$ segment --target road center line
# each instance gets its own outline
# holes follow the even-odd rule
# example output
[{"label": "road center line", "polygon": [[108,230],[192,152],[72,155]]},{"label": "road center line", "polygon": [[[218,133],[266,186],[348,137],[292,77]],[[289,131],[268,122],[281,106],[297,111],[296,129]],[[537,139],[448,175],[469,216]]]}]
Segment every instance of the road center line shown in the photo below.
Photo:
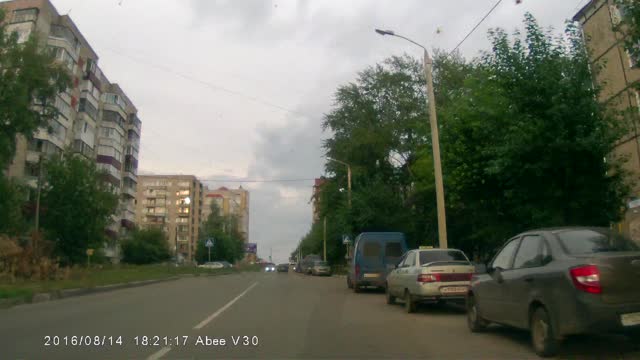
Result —
[{"label": "road center line", "polygon": [[157,360],[159,359],[170,351],[171,351],[171,347],[164,347],[160,349],[160,350],[146,358],[146,360]]},{"label": "road center line", "polygon": [[238,300],[242,297],[258,284],[258,282],[256,282],[251,285],[248,288],[226,304],[221,308],[198,324],[192,329],[198,330],[205,326],[210,322],[234,304]]}]

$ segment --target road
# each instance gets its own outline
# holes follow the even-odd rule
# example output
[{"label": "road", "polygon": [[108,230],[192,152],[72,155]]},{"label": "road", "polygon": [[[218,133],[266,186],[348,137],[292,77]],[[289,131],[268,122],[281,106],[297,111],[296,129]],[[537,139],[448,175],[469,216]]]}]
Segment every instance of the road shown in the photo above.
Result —
[{"label": "road", "polygon": [[[406,314],[400,305],[386,305],[383,294],[374,291],[356,294],[346,288],[343,277],[320,278],[291,273],[243,273],[225,276],[189,278],[134,288],[0,310],[0,358],[5,359],[218,359],[234,358],[297,359],[347,358],[358,359],[388,358],[393,359],[536,359],[529,346],[527,333],[496,326],[482,334],[471,334],[467,329],[463,310],[455,306],[422,306],[417,314]],[[605,358],[640,359],[640,344],[634,344],[623,336],[591,336],[568,339],[559,358],[600,359]],[[104,345],[71,345],[72,336],[99,336],[98,343],[106,336]],[[122,344],[109,344],[109,335],[116,341],[121,336]],[[151,342],[145,347],[143,336],[147,336]],[[45,346],[46,336],[50,336],[49,346]],[[57,335],[60,345],[53,346]],[[181,342],[175,345],[176,335]],[[205,345],[196,344],[199,338]],[[154,345],[154,336],[160,337]],[[220,346],[221,338],[227,343]]]}]

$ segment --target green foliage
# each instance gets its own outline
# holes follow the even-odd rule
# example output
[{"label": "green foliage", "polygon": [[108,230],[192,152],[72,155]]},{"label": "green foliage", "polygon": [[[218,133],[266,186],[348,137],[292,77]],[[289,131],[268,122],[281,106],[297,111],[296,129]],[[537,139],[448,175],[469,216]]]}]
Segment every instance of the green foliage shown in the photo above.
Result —
[{"label": "green foliage", "polygon": [[196,248],[195,258],[198,263],[203,263],[208,261],[209,257],[209,249],[205,246],[207,239],[214,238],[214,245],[211,249],[211,261],[219,260],[220,261],[224,260],[233,263],[241,259],[244,255],[244,244],[242,236],[238,230],[238,219],[234,216],[222,216],[219,208],[215,202],[211,204],[211,213],[200,229],[198,242]]},{"label": "green foliage", "polygon": [[25,201],[27,194],[26,187],[13,179],[6,178],[0,174],[0,198],[0,222],[0,233],[12,235],[17,235],[24,232],[26,224],[22,211],[22,206]]},{"label": "green foliage", "polygon": [[90,248],[98,249],[103,246],[105,238],[104,229],[113,221],[111,217],[115,212],[118,204],[118,197],[111,190],[110,186],[103,181],[103,173],[98,170],[96,164],[68,152],[62,159],[53,159],[47,163],[46,183],[42,192],[42,205],[41,218],[43,226],[49,238],[55,242],[55,253],[65,261],[73,263],[82,263],[86,261],[85,249]]},{"label": "green foliage", "polygon": [[[564,36],[556,36],[541,29],[529,13],[524,20],[525,33],[510,36],[500,28],[489,33],[492,49],[472,62],[436,50],[434,61],[434,83],[440,130],[445,189],[449,246],[460,248],[473,257],[485,257],[510,236],[530,228],[569,225],[606,225],[619,219],[621,206],[629,189],[622,166],[624,160],[611,155],[616,143],[627,130],[622,122],[610,117],[597,101],[599,89],[593,87],[587,54],[578,29],[570,23]],[[391,58],[358,74],[357,81],[337,88],[334,108],[326,115],[324,126],[332,135],[325,143],[326,155],[350,164],[353,171],[353,202],[351,210],[346,205],[346,169],[342,164],[327,162],[326,169],[330,176],[322,189],[319,203],[320,219],[298,245],[303,254],[322,254],[323,218],[327,217],[327,247],[330,261],[339,261],[345,255],[340,234],[356,235],[363,231],[401,231],[407,234],[410,246],[437,245],[437,223],[432,156],[421,63],[406,56]]]},{"label": "green foliage", "polygon": [[122,242],[121,246],[123,255],[123,262],[133,264],[149,264],[161,262],[170,258],[170,254],[169,247],[166,236],[160,229],[151,228],[149,229],[142,229],[136,230],[131,234],[130,238]]},{"label": "green foliage", "polygon": [[621,23],[616,27],[618,31],[624,34],[624,44],[626,50],[632,58],[637,59],[636,62],[637,66],[640,66],[640,3],[636,0],[616,0],[616,4],[620,10],[622,15]]},{"label": "green foliage", "polygon": [[[0,113],[0,168],[4,168],[14,155],[16,135],[23,135],[29,138],[38,127],[46,127],[57,115],[57,110],[52,105],[56,95],[66,89],[70,83],[70,77],[64,68],[54,63],[54,57],[48,52],[42,50],[37,37],[32,35],[26,42],[19,44],[16,33],[7,33],[4,13],[0,10],[0,70]],[[35,98],[41,106],[32,106]]]}]

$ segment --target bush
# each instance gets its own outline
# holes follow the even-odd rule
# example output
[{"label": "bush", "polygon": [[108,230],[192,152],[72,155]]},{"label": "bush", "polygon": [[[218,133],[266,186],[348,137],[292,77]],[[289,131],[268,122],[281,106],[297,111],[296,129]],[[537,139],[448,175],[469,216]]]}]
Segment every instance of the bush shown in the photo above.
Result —
[{"label": "bush", "polygon": [[160,229],[144,229],[142,230],[136,230],[129,239],[125,240],[122,244],[123,262],[134,264],[148,264],[161,262],[170,258],[169,246],[165,235]]}]

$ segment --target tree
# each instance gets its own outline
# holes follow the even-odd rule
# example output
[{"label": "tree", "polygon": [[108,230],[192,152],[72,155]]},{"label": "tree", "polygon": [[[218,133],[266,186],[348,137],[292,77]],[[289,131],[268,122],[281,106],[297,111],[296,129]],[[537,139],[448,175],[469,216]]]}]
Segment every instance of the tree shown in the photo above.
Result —
[{"label": "tree", "polygon": [[[58,112],[56,108],[47,104],[52,104],[57,94],[66,90],[70,83],[70,76],[62,66],[56,63],[52,54],[42,50],[37,36],[31,35],[26,42],[19,43],[17,33],[8,33],[4,12],[0,9],[0,142],[0,168],[5,168],[14,155],[17,135],[23,135],[29,139],[37,128],[48,126],[49,122],[57,116]],[[34,107],[34,100],[40,105]]]},{"label": "tree", "polygon": [[18,235],[24,232],[26,225],[22,210],[22,206],[26,198],[27,192],[25,187],[15,180],[6,178],[0,174],[0,198],[0,217],[3,221],[0,221],[0,234]]},{"label": "tree", "polygon": [[616,3],[621,13],[621,22],[615,29],[623,34],[625,49],[629,54],[632,59],[635,59],[636,66],[640,66],[640,3],[636,0],[616,0]]},{"label": "tree", "polygon": [[209,257],[209,250],[205,245],[208,239],[214,239],[214,245],[211,249],[211,260],[224,260],[233,263],[243,257],[244,251],[244,241],[238,230],[238,219],[234,216],[223,216],[217,204],[214,201],[211,205],[211,212],[207,219],[201,226],[195,256],[197,262],[202,263],[208,261]]},{"label": "tree", "polygon": [[555,37],[541,29],[529,13],[525,19],[525,34],[515,33],[512,39],[501,29],[491,31],[492,50],[477,61],[475,70],[464,82],[464,90],[454,95],[449,106],[441,109],[443,125],[443,160],[447,193],[448,219],[452,235],[452,244],[473,253],[482,248],[490,250],[517,232],[536,227],[571,225],[606,225],[620,218],[620,208],[628,190],[621,159],[611,155],[616,143],[625,130],[620,122],[611,117],[597,101],[598,89],[593,87],[587,54],[578,29],[572,24],[568,25],[564,39]]},{"label": "tree", "polygon": [[70,263],[76,263],[84,261],[86,248],[102,248],[105,238],[105,228],[113,221],[112,216],[116,211],[118,203],[118,196],[111,190],[111,186],[103,181],[103,172],[99,171],[95,163],[84,159],[77,155],[66,153],[62,159],[52,159],[46,166],[46,182],[42,192],[42,212],[41,217],[43,226],[49,238],[55,242],[55,253]]},{"label": "tree", "polygon": [[170,258],[170,252],[168,242],[166,236],[161,229],[151,228],[136,230],[131,234],[130,238],[122,242],[123,261],[127,263],[138,264],[149,264],[164,261]]}]

